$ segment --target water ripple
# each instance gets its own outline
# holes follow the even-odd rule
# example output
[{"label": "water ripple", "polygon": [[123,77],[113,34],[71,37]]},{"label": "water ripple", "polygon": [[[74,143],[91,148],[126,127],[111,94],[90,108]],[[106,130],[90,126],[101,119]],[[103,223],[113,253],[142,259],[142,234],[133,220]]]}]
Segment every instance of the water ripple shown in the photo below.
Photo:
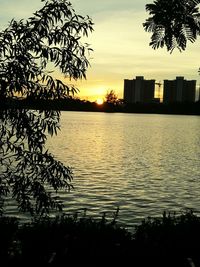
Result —
[{"label": "water ripple", "polygon": [[68,166],[72,166],[74,171],[74,189],[70,192],[59,192],[65,204],[64,212],[68,212],[86,208],[95,217],[105,211],[112,215],[118,205],[120,209],[120,222],[127,225],[133,225],[147,216],[160,216],[164,210],[178,211],[187,207],[200,210],[200,200],[199,196],[200,186],[200,116],[177,116],[145,114],[110,114],[104,113],[62,112],[61,129],[57,137],[48,140],[48,148],[58,159]]}]

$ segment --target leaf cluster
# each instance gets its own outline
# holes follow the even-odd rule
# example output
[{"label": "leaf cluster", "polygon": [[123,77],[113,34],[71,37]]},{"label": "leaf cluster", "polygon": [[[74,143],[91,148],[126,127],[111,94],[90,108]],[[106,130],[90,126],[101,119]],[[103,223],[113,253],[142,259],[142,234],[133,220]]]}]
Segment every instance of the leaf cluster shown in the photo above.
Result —
[{"label": "leaf cluster", "polygon": [[77,15],[72,7],[71,3],[65,0],[50,0],[44,1],[44,6],[31,17],[25,21],[23,20],[18,21],[12,20],[7,28],[0,33],[0,102],[4,104],[0,111],[0,209],[3,213],[4,202],[9,195],[16,200],[20,210],[29,212],[32,214],[41,214],[48,213],[50,209],[62,209],[62,203],[56,194],[59,190],[64,189],[68,190],[72,187],[71,182],[73,177],[71,168],[65,166],[50,153],[45,148],[47,137],[56,134],[59,129],[60,112],[56,111],[43,109],[38,111],[29,109],[17,108],[13,105],[12,98],[31,98],[35,100],[42,100],[62,99],[77,91],[76,87],[66,84],[60,80],[54,78],[53,73],[48,69],[52,66],[60,71],[66,77],[70,79],[81,79],[86,77],[86,70],[89,65],[88,57],[90,50],[88,44],[82,44],[80,39],[93,30],[93,24],[90,18]]},{"label": "leaf cluster", "polygon": [[200,15],[198,5],[200,2],[199,0],[157,0],[150,4],[146,4],[146,10],[150,16],[143,25],[145,31],[152,33],[150,45],[154,49],[166,46],[167,50],[171,52],[176,48],[177,48],[181,51],[185,50],[188,41],[193,43],[197,38],[200,33]]},{"label": "leaf cluster", "polygon": [[54,80],[52,74],[47,67],[53,66],[70,79],[79,79],[86,78],[86,71],[89,65],[87,57],[91,49],[88,44],[82,44],[80,40],[82,36],[87,35],[92,29],[93,23],[89,17],[85,18],[76,14],[69,2],[65,0],[49,1],[45,1],[44,7],[40,10],[34,13],[34,15],[25,21],[21,20],[20,21],[12,20],[7,28],[0,33],[0,91],[2,96],[12,96],[18,94],[25,96],[34,95],[35,97],[52,98],[62,97],[70,92],[74,93],[76,90],[65,84],[59,80]]}]

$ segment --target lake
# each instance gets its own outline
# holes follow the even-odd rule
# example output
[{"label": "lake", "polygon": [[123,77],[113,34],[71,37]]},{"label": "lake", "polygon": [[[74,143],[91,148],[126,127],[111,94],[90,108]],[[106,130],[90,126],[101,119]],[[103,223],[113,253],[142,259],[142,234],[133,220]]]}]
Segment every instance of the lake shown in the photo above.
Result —
[{"label": "lake", "polygon": [[[179,212],[186,208],[191,208],[199,214],[200,208],[200,116],[143,114],[110,113],[96,112],[74,112],[66,111],[61,113],[61,129],[55,137],[48,139],[47,149],[66,165],[73,168],[74,176],[73,183],[74,189],[69,192],[59,192],[64,202],[64,212],[69,213],[80,211],[83,215],[83,210],[87,209],[87,214],[99,219],[105,211],[108,219],[112,217],[118,206],[120,210],[118,221],[124,226],[131,227],[149,216],[161,216],[164,211]],[[11,200],[7,208],[9,214],[21,216],[24,220],[27,215],[19,215]]]},{"label": "lake", "polygon": [[62,112],[61,121],[61,130],[57,136],[48,140],[48,147],[53,154],[66,165],[72,167],[74,172],[73,189],[70,193],[66,192],[60,193],[65,204],[64,212],[86,209],[88,213],[94,216],[101,216],[102,212],[107,212],[108,219],[119,206],[119,221],[126,226],[132,226],[148,216],[161,216],[164,211],[178,212],[186,208],[192,208],[198,212],[200,208],[200,116],[144,114],[107,113],[83,112],[67,112]]}]

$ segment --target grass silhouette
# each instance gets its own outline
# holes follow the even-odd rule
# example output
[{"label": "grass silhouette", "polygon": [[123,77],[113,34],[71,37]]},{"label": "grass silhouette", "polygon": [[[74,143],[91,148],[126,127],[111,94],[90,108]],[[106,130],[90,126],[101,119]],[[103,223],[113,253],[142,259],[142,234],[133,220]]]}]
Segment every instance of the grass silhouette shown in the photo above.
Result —
[{"label": "grass silhouette", "polygon": [[118,211],[114,213],[113,220],[107,220],[104,214],[101,219],[97,220],[85,214],[83,216],[75,214],[71,215],[64,215],[53,218],[48,217],[37,219],[29,223],[20,224],[16,218],[0,217],[0,233],[1,237],[0,246],[0,260],[1,266],[35,266],[39,265],[44,266],[108,266],[106,265],[136,266],[200,266],[200,255],[199,251],[200,237],[200,219],[192,210],[188,210],[179,215],[164,212],[160,218],[147,218],[135,227],[134,231],[129,231],[124,227],[120,226],[117,221]]}]

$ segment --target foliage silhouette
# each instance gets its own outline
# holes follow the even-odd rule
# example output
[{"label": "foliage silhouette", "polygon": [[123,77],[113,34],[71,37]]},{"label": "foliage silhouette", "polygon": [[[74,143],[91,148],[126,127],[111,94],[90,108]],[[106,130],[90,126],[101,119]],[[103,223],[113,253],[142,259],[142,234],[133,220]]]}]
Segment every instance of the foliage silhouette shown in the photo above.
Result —
[{"label": "foliage silhouette", "polygon": [[151,16],[143,24],[145,31],[152,32],[150,46],[155,49],[166,46],[167,50],[172,52],[176,47],[181,51],[186,49],[187,41],[194,42],[197,38],[200,33],[200,15],[198,5],[200,2],[199,0],[157,0],[150,4],[146,4],[146,11],[148,11]]},{"label": "foliage silhouette", "polygon": [[124,266],[159,266],[167,267],[199,266],[200,262],[199,248],[200,228],[200,217],[194,214],[192,210],[187,210],[178,215],[171,213],[164,212],[162,217],[146,218],[131,231],[121,226],[116,218],[118,211],[114,213],[113,219],[108,220],[104,213],[101,219],[95,219],[90,217],[84,211],[84,215],[79,214],[64,215],[54,218],[46,217],[20,226],[15,218],[0,217],[0,233],[2,237],[0,247],[1,263],[4,266],[13,266],[18,263],[21,266],[34,266],[38,264],[45,266],[100,266],[109,265],[113,266],[117,265]]},{"label": "foliage silhouette", "polygon": [[106,103],[111,104],[115,104],[113,105],[117,104],[118,100],[118,97],[114,90],[110,90],[109,92],[108,90],[105,96],[105,99]]},{"label": "foliage silhouette", "polygon": [[72,7],[71,3],[65,0],[54,0],[44,1],[44,6],[25,21],[23,20],[18,21],[12,20],[7,28],[0,33],[0,100],[1,104],[0,117],[0,211],[4,212],[5,199],[10,194],[17,202],[18,206],[21,211],[27,211],[34,215],[47,213],[52,209],[62,209],[62,203],[56,193],[60,189],[70,189],[73,176],[71,168],[65,166],[59,161],[54,158],[45,148],[45,143],[48,135],[52,135],[56,134],[59,127],[60,112],[57,110],[45,110],[45,107],[39,110],[33,110],[17,107],[12,99],[21,98],[31,98],[37,100],[42,100],[63,99],[67,96],[76,93],[78,89],[72,85],[66,84],[61,80],[55,79],[53,71],[51,69],[60,71],[68,81],[86,78],[86,71],[89,65],[88,57],[91,49],[88,44],[81,44],[81,37],[86,36],[93,30],[93,24],[90,18],[77,15]]}]

